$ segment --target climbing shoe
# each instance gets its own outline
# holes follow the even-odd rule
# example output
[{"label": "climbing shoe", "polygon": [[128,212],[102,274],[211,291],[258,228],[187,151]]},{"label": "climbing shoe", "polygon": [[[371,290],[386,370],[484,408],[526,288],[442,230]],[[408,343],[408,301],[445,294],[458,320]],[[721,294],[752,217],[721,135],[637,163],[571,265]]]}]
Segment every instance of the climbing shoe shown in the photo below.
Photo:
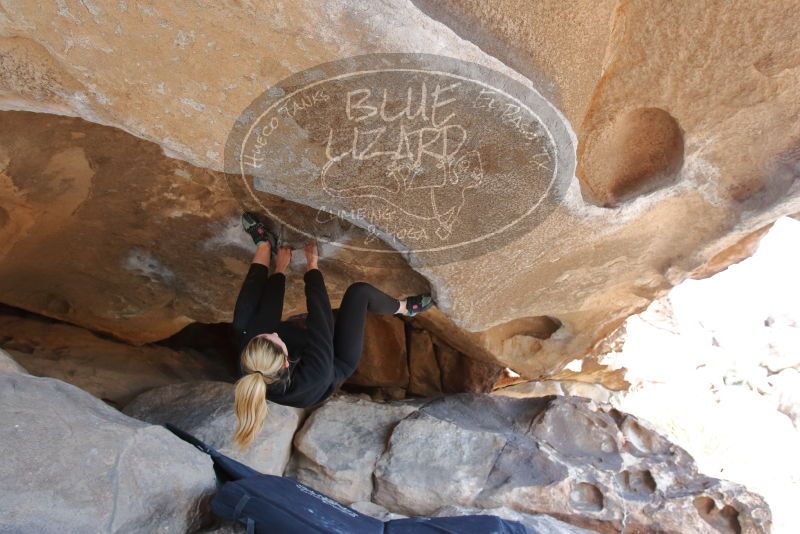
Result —
[{"label": "climbing shoe", "polygon": [[406,306],[407,310],[404,315],[410,317],[414,316],[429,309],[434,303],[430,294],[423,294],[421,295],[411,296],[406,299]]},{"label": "climbing shoe", "polygon": [[265,225],[259,220],[255,214],[248,212],[242,214],[241,220],[243,228],[251,237],[256,244],[263,242],[268,242],[271,246],[271,255],[276,255],[277,251],[277,239],[275,235],[267,229]]}]

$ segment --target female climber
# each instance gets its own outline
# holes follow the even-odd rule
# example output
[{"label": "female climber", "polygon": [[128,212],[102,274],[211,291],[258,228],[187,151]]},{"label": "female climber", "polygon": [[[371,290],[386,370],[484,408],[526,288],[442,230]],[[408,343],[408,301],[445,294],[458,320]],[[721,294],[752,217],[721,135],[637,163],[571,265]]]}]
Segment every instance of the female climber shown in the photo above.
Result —
[{"label": "female climber", "polygon": [[[322,274],[319,269],[317,245],[313,241],[304,245],[307,267],[304,277],[307,308],[306,327],[302,328],[281,320],[285,288],[285,274],[291,260],[292,250],[286,247],[277,248],[277,239],[252,213],[242,215],[242,225],[258,246],[236,303],[233,323],[240,356],[240,370],[242,374],[235,387],[235,413],[238,420],[233,442],[245,449],[260,431],[267,414],[267,396],[271,402],[296,407],[307,407],[320,403],[329,397],[341,383],[354,373],[362,355],[366,311],[384,315],[399,314],[412,317],[433,305],[430,295],[419,295],[400,300],[391,297],[365,282],[353,283],[345,292],[335,322]],[[275,256],[275,272],[269,276],[270,257]]]}]

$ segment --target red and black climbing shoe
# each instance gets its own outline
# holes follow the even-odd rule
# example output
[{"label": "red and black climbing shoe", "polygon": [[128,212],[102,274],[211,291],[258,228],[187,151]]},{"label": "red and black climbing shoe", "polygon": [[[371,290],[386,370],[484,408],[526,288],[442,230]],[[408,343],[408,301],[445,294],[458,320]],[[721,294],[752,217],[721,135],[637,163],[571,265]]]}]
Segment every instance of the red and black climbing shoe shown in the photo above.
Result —
[{"label": "red and black climbing shoe", "polygon": [[242,214],[241,220],[243,228],[251,237],[257,245],[262,242],[268,242],[271,246],[271,254],[274,255],[277,253],[277,239],[275,235],[267,229],[265,225],[258,218],[254,213],[246,212]]},{"label": "red and black climbing shoe", "polygon": [[411,296],[406,299],[406,308],[407,310],[404,315],[407,316],[412,317],[429,309],[434,303],[430,294],[423,294],[421,295]]}]

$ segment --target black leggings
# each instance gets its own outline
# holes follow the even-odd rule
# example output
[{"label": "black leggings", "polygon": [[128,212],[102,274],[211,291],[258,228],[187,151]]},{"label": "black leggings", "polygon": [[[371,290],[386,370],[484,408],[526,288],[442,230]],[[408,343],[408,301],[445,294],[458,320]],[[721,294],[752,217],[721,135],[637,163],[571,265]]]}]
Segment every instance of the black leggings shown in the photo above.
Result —
[{"label": "black leggings", "polygon": [[363,346],[366,316],[367,312],[383,315],[392,315],[397,312],[400,305],[399,300],[391,297],[366,282],[356,282],[348,287],[343,297],[335,323],[334,340],[334,361],[335,383],[339,384],[351,376],[357,369],[363,350]]},{"label": "black leggings", "polygon": [[[367,311],[382,315],[391,315],[397,312],[400,302],[365,282],[356,282],[348,287],[344,295],[335,321],[333,345],[334,351],[334,383],[338,385],[352,375],[357,369],[363,350],[365,324]],[[283,274],[275,273],[264,280],[268,275],[268,269],[261,264],[252,264],[239,295],[234,321],[237,330],[245,335],[242,346],[254,336],[266,332],[277,332],[286,343],[291,352],[292,331],[296,330],[291,323],[281,321],[286,279]]]}]

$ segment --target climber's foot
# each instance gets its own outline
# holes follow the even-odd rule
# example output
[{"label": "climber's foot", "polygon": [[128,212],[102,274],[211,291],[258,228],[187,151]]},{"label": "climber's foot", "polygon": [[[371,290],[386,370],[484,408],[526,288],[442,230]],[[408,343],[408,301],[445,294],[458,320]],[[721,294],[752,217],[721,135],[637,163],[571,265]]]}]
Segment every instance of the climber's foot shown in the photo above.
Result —
[{"label": "climber's foot", "polygon": [[277,252],[277,239],[275,235],[267,229],[265,225],[259,220],[255,214],[248,212],[242,214],[241,220],[243,229],[248,233],[256,244],[267,243],[271,246],[271,255],[275,255]]},{"label": "climber's foot", "polygon": [[[412,317],[429,309],[434,303],[430,294],[420,294],[422,295],[417,295],[406,298],[404,302],[405,306],[401,305],[400,311],[402,315]],[[404,306],[406,310],[402,310]]]}]

